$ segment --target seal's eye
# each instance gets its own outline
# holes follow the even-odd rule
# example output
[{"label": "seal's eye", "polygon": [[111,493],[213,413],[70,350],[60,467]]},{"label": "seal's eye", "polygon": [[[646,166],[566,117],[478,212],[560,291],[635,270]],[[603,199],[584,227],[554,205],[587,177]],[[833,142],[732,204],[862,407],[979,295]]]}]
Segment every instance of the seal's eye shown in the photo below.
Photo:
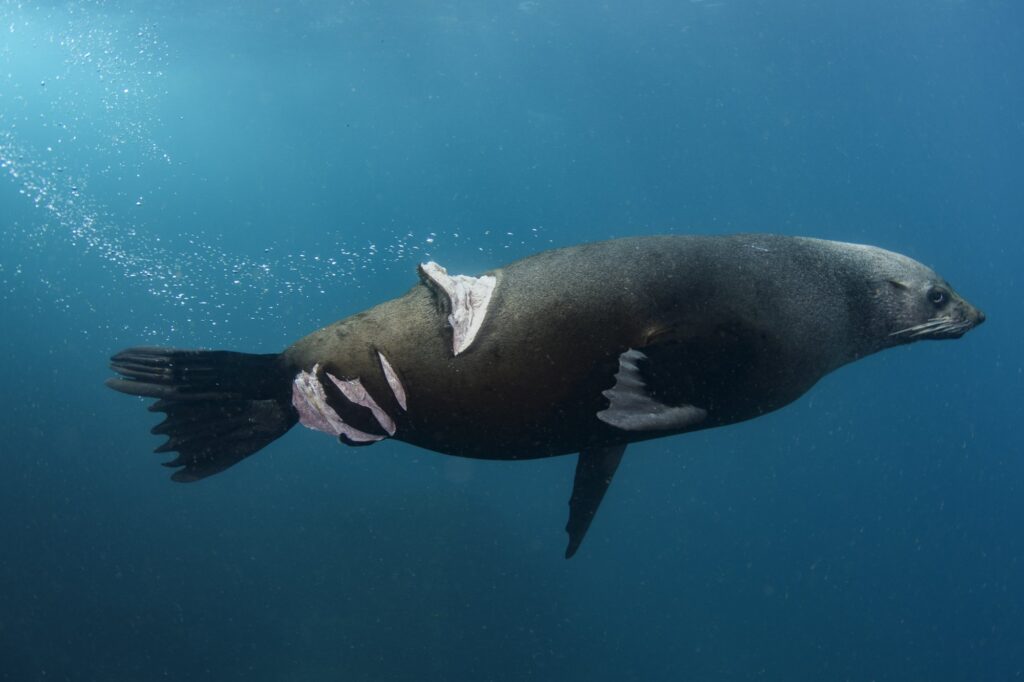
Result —
[{"label": "seal's eye", "polygon": [[945,304],[948,300],[948,295],[944,290],[937,288],[929,290],[928,297],[929,301],[935,306],[939,307]]}]

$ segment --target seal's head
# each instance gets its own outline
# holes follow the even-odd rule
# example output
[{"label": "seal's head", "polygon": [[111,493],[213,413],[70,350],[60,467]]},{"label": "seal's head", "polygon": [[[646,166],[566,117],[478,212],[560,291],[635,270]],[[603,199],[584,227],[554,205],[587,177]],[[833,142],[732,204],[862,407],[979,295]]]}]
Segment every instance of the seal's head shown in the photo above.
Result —
[{"label": "seal's head", "polygon": [[922,339],[943,339],[958,338],[985,320],[984,313],[965,300],[943,279],[936,276],[925,282],[916,281],[908,282],[893,280],[890,285],[903,290],[904,307],[897,319],[897,328],[890,332],[890,337],[899,342],[909,342]]},{"label": "seal's head", "polygon": [[941,277],[930,268],[906,256],[874,247],[861,247],[860,257],[869,263],[872,293],[876,308],[881,314],[874,317],[874,335],[884,335],[888,345],[896,345],[924,339],[945,339],[958,338],[984,321],[986,316],[962,297]]}]

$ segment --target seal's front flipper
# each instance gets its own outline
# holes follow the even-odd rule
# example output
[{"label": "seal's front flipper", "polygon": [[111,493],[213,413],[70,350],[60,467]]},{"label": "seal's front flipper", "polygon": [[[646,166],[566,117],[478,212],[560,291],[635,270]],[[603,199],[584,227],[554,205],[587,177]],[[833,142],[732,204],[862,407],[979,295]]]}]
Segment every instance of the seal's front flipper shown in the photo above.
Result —
[{"label": "seal's front flipper", "polygon": [[152,433],[166,435],[168,439],[156,452],[178,451],[179,456],[165,466],[182,467],[171,476],[174,481],[191,482],[222,471],[262,448],[289,430],[299,418],[291,403],[291,377],[278,354],[259,355],[224,351],[183,350],[153,347],[135,347],[122,351],[111,358],[111,368],[122,377],[107,379],[106,386],[126,394],[159,399],[148,409],[166,413],[165,420],[152,429]]},{"label": "seal's front flipper", "polygon": [[640,371],[639,363],[648,359],[644,353],[631,349],[619,355],[619,369],[615,376],[615,385],[602,393],[609,401],[609,407],[597,413],[598,419],[612,426],[629,431],[677,431],[686,429],[702,421],[707,415],[707,410],[688,404],[674,406],[661,403],[651,395]]},{"label": "seal's front flipper", "polygon": [[565,555],[567,559],[572,557],[579,547],[607,490],[626,448],[625,444],[585,448],[580,452],[575,477],[573,490],[569,504],[570,514],[566,529],[569,534],[569,542]]}]

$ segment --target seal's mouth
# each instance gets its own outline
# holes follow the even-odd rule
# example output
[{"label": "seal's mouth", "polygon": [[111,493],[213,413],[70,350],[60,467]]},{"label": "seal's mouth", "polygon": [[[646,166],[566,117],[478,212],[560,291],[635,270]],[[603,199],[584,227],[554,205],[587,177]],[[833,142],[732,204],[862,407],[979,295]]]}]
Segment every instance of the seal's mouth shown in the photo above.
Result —
[{"label": "seal's mouth", "polygon": [[972,309],[970,313],[955,315],[944,315],[931,318],[923,323],[892,332],[889,336],[900,340],[911,341],[926,339],[954,339],[959,338],[972,329],[985,321],[985,315],[981,310]]}]

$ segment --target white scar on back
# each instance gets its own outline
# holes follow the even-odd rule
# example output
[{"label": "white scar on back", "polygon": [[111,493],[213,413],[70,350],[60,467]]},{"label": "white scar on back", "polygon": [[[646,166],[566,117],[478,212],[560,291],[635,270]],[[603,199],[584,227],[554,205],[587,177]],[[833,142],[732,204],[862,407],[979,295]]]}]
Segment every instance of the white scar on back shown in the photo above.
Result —
[{"label": "white scar on back", "polygon": [[[293,381],[292,394],[292,403],[299,415],[299,422],[309,428],[337,436],[344,435],[354,442],[372,442],[382,440],[383,436],[366,433],[349,425],[328,405],[326,395],[317,375],[319,363],[310,372],[304,371],[299,372]],[[332,375],[331,381],[338,382]]]},{"label": "white scar on back", "polygon": [[471,345],[481,328],[496,284],[496,278],[492,276],[471,277],[463,275],[449,276],[447,270],[435,262],[428,262],[420,265],[419,270],[422,280],[436,290],[440,290],[448,297],[450,314],[447,319],[453,331],[453,353],[457,356]]},{"label": "white scar on back", "polygon": [[407,401],[404,387],[389,361],[382,353],[378,351],[378,355],[381,366],[387,382],[402,410],[407,412]]}]

